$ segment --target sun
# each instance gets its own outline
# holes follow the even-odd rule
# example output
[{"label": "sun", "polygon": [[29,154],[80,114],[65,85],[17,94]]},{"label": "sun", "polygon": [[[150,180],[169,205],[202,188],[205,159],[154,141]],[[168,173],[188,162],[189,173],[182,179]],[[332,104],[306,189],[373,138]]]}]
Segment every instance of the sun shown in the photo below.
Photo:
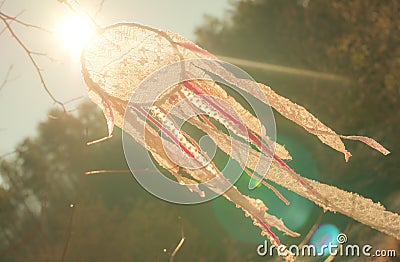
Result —
[{"label": "sun", "polygon": [[82,50],[85,45],[94,33],[90,26],[83,21],[78,15],[73,15],[66,17],[61,21],[58,32],[60,40],[65,47],[65,48],[69,50],[74,57],[79,57]]}]

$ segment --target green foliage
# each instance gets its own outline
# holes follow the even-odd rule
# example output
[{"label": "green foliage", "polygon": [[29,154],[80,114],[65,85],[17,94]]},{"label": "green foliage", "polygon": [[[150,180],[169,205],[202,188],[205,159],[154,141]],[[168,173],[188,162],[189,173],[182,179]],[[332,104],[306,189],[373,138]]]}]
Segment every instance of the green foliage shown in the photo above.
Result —
[{"label": "green foliage", "polygon": [[67,115],[57,110],[52,110],[48,120],[39,124],[37,136],[25,139],[17,148],[15,157],[8,160],[1,159],[0,175],[3,182],[0,188],[0,253],[1,261],[60,261],[66,246],[64,261],[169,261],[169,256],[180,240],[182,227],[187,238],[182,248],[176,256],[176,261],[186,261],[196,257],[200,260],[223,260],[240,261],[240,256],[256,256],[253,245],[241,245],[227,234],[212,216],[213,209],[211,203],[192,207],[171,204],[155,198],[137,184],[131,174],[112,173],[84,176],[86,170],[123,170],[127,169],[122,149],[120,130],[116,130],[112,139],[87,147],[86,142],[98,139],[108,133],[104,117],[93,102],[80,105],[77,115]]}]

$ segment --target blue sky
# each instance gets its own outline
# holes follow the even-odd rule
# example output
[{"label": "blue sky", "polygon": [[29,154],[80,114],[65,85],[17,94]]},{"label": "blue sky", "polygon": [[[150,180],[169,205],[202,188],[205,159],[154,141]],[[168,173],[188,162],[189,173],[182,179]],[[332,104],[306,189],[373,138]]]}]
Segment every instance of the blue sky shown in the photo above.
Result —
[{"label": "blue sky", "polygon": [[[10,76],[10,80],[0,92],[0,155],[13,151],[16,144],[21,141],[24,137],[34,135],[38,122],[46,120],[48,110],[54,105],[43,89],[34,68],[23,51],[10,36],[6,31],[0,37],[0,84],[3,80],[9,67],[13,66]],[[222,17],[229,6],[229,0],[145,0],[106,0],[103,7],[96,20],[101,25],[107,25],[112,23],[133,21],[159,28],[173,31],[189,39],[194,41],[194,28],[202,23],[204,14]],[[82,96],[86,96],[86,89],[80,73],[80,65],[78,59],[71,56],[70,50],[62,43],[57,35],[42,32],[13,23],[12,25],[18,35],[31,50],[47,54],[58,61],[51,61],[45,57],[38,57],[38,61],[43,71],[43,75],[49,88],[56,98],[62,101],[67,101]],[[24,21],[41,26],[52,31],[57,32],[59,25],[66,16],[70,15],[70,11],[56,0],[6,0],[0,11],[12,16],[23,12],[18,18]],[[81,7],[91,15],[95,14],[101,0],[80,0]],[[67,105],[68,109],[72,109],[77,105],[72,103]]]}]

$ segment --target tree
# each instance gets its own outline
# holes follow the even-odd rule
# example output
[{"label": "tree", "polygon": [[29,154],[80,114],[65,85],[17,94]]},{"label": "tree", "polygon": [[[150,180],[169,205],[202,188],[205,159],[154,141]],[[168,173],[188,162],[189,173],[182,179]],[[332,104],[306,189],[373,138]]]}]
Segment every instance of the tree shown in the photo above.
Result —
[{"label": "tree", "polygon": [[[239,253],[239,243],[224,233],[216,221],[210,224],[204,222],[203,214],[209,218],[209,213],[213,211],[211,204],[191,208],[167,203],[153,197],[138,185],[129,172],[123,173],[109,173],[85,176],[84,172],[90,170],[127,170],[123,155],[120,135],[116,131],[113,139],[87,147],[85,142],[95,140],[107,132],[104,118],[93,103],[83,103],[75,114],[65,115],[60,109],[49,112],[50,118],[38,125],[38,136],[25,139],[17,148],[15,156],[10,160],[1,159],[0,174],[4,184],[0,188],[0,215],[1,219],[0,244],[0,255],[3,261],[57,261],[61,259],[65,261],[84,261],[93,260],[110,261],[153,260],[168,261],[171,254],[181,237],[181,230],[187,239],[177,255],[177,260],[187,260],[195,257],[206,260],[225,260],[240,261],[240,256],[256,256],[253,245],[242,245]],[[207,232],[220,234],[218,241],[210,241]],[[216,243],[218,248],[209,243]],[[224,245],[222,241],[229,243]]]}]

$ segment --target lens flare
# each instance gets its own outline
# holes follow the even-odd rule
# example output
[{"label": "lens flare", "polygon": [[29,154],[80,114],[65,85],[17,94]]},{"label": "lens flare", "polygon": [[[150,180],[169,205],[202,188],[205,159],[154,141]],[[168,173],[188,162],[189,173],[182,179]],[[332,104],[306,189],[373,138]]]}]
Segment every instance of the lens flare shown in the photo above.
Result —
[{"label": "lens flare", "polygon": [[[340,231],[339,230],[335,225],[329,224],[324,224],[320,226],[319,226],[317,230],[315,231],[310,240],[310,244],[314,246],[315,246],[317,252],[320,253],[323,246],[336,245],[338,244],[337,239],[337,237]],[[330,255],[329,254],[329,249],[325,248],[324,248],[323,252],[324,256]]]},{"label": "lens flare", "polygon": [[60,24],[58,32],[60,40],[65,47],[69,50],[74,57],[79,57],[82,50],[84,46],[94,33],[88,24],[85,23],[79,16],[75,15],[70,16],[65,18]]},{"label": "lens flare", "polygon": [[[249,182],[249,178],[243,175],[235,185],[248,195],[265,201],[272,212],[278,217],[285,218],[285,222],[290,228],[299,232],[303,235],[308,234],[302,230],[309,229],[305,226],[309,223],[314,223],[313,217],[315,208],[311,202],[290,191],[270,182],[290,201],[289,207],[282,201],[279,200],[272,191],[264,187],[257,188],[253,190],[249,190],[246,188]],[[241,242],[250,243],[261,243],[264,239],[256,228],[249,228],[250,221],[241,215],[241,211],[236,209],[228,204],[226,200],[222,198],[218,198],[213,201],[213,205],[216,218],[227,232]],[[296,158],[289,162],[291,167],[305,174],[312,179],[317,179],[319,174],[318,168],[313,156],[306,148],[303,144],[299,143],[296,139],[282,136],[278,138],[278,142],[285,145],[288,149]],[[277,233],[278,236],[284,238],[284,234]]]}]

